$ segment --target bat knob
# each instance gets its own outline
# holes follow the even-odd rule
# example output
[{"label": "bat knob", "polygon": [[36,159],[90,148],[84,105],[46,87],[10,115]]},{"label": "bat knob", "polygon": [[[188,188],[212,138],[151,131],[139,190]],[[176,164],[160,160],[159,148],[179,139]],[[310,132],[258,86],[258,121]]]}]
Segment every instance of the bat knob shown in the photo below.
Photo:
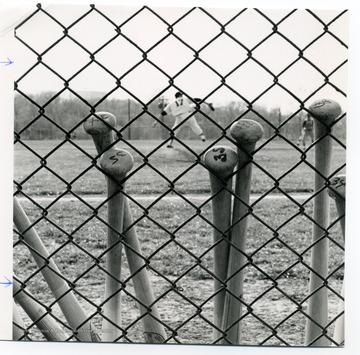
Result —
[{"label": "bat knob", "polygon": [[330,197],[334,199],[338,198],[339,197],[343,199],[345,199],[346,184],[346,175],[336,175],[338,176],[332,178],[330,181],[330,185],[328,190],[327,190]]},{"label": "bat knob", "polygon": [[113,176],[117,180],[122,180],[131,169],[133,168],[134,162],[132,155],[128,152],[126,150],[113,148],[113,149],[106,151],[100,158],[100,165],[104,172],[109,175]]},{"label": "bat knob", "polygon": [[84,129],[88,134],[93,135],[102,135],[107,134],[110,130],[111,132],[111,127],[115,127],[116,125],[116,117],[112,114],[108,112],[98,112],[88,118],[83,124]]},{"label": "bat knob", "polygon": [[337,117],[339,117],[342,111],[341,106],[336,101],[329,99],[322,99],[314,102],[309,106],[309,111],[311,115],[322,123],[326,125],[330,125]]},{"label": "bat knob", "polygon": [[206,152],[203,158],[203,162],[208,169],[214,173],[219,175],[230,174],[238,162],[238,156],[235,150],[229,147],[225,146],[214,146]]},{"label": "bat knob", "polygon": [[257,122],[253,120],[249,119],[244,119],[244,118],[232,124],[230,128],[230,133],[233,138],[241,145],[245,144],[254,144],[263,137],[263,127]]}]

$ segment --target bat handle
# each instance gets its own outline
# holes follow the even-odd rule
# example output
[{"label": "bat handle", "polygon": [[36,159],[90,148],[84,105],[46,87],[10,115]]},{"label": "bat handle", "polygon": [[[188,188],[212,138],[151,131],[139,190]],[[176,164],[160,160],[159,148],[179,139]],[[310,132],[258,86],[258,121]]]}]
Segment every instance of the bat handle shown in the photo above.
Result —
[{"label": "bat handle", "polygon": [[22,340],[24,337],[25,332],[24,334],[25,327],[24,322],[20,314],[19,309],[14,300],[13,303],[13,327],[12,325],[13,333],[13,341]]},{"label": "bat handle", "polygon": [[314,198],[313,227],[313,244],[311,252],[311,268],[309,288],[310,297],[308,304],[308,313],[309,317],[307,320],[305,341],[306,345],[317,346],[329,346],[329,341],[323,333],[328,323],[328,290],[324,282],[328,275],[329,241],[325,234],[329,224],[330,210],[329,194],[323,189],[330,172],[331,157],[332,149],[332,139],[329,135],[331,119],[324,115],[315,121],[315,136],[317,143],[315,146],[315,169],[314,190],[316,194]]},{"label": "bat handle", "polygon": [[[339,318],[336,320],[335,325],[333,339],[338,345],[343,345],[345,340],[344,333],[344,301],[342,300],[341,299],[338,308],[338,312]],[[344,293],[345,287],[344,280],[343,282],[341,296],[344,297]]]}]

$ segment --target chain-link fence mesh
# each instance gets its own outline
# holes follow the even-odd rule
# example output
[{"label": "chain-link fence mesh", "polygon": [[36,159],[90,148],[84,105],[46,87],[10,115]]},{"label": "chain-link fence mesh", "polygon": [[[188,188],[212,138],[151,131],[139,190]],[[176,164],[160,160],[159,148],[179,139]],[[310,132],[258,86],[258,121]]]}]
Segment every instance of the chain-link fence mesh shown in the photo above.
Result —
[{"label": "chain-link fence mesh", "polygon": [[[71,16],[40,5],[15,28],[15,38],[31,59],[15,83],[15,103],[14,298],[16,302],[14,320],[14,338],[22,340],[97,341],[188,343],[223,344],[232,328],[241,325],[241,345],[313,346],[320,339],[330,346],[340,345],[333,328],[344,313],[337,310],[343,299],[341,291],[344,268],[344,245],[340,226],[342,217],[331,200],[329,225],[323,225],[313,216],[314,199],[328,189],[332,178],[345,171],[345,107],[328,128],[325,137],[307,140],[304,149],[299,138],[311,103],[325,92],[346,99],[346,89],[340,85],[346,73],[346,11],[278,10],[243,9],[229,10],[196,8],[175,10],[160,8],[110,8],[95,5],[71,7]],[[210,192],[209,169],[204,163],[204,153],[220,144],[236,149],[237,143],[230,133],[231,124],[243,119],[251,119],[261,124],[264,134],[251,155],[252,178],[250,201],[241,220],[247,220],[247,244],[242,267],[244,286],[243,294],[231,294],[242,307],[242,313],[231,326],[222,327],[214,321],[214,304],[222,292],[230,293],[228,286],[234,274],[223,281],[214,273],[214,256],[221,243],[212,239],[214,224],[212,204],[218,193]],[[113,195],[106,196],[107,188],[99,156],[107,149],[116,161],[115,146],[131,153],[135,165],[126,178],[126,191],[120,185],[120,195],[125,197],[123,229],[118,230],[108,221]],[[191,130],[184,129],[178,135],[173,128],[173,117],[159,115],[175,91],[180,91],[195,107],[194,113],[207,141],[201,143]],[[95,146],[83,126],[94,115],[110,129],[114,138],[104,147]],[[106,261],[110,253],[121,245],[123,250],[121,277],[109,276],[118,286],[114,294],[105,293],[105,279],[109,277]],[[327,139],[333,143],[330,173],[325,177],[316,165],[315,148]],[[309,309],[309,299],[324,290],[328,293],[322,301],[329,308],[325,324],[319,324]],[[312,251],[325,240],[328,263],[327,276],[320,275],[311,264]],[[121,321],[115,323],[103,309],[120,293]],[[198,75],[205,72],[206,86],[200,99],[195,99]],[[305,338],[307,323],[318,325],[318,336],[308,342]],[[311,272],[320,277],[321,285],[315,290],[308,289]],[[96,115],[103,111],[115,114],[118,123],[113,128],[106,120],[109,115]],[[225,95],[229,101],[217,104],[213,112],[206,104]],[[106,243],[107,230],[115,232],[117,240],[111,246]],[[325,181],[319,191],[314,188],[314,175],[320,175]],[[312,226],[320,228],[322,236],[317,242],[312,240]],[[270,108],[263,105],[269,95],[279,99]],[[35,92],[30,89],[33,83],[53,89]],[[240,197],[228,186],[224,188],[235,201]],[[287,109],[284,102],[291,102],[296,109]],[[175,142],[172,149],[166,147],[172,138]],[[237,248],[230,237],[229,248]],[[87,86],[98,87],[98,91],[88,90]],[[149,88],[146,95],[141,93],[141,88]],[[105,328],[103,318],[109,321]],[[231,175],[236,176],[241,167]]]}]

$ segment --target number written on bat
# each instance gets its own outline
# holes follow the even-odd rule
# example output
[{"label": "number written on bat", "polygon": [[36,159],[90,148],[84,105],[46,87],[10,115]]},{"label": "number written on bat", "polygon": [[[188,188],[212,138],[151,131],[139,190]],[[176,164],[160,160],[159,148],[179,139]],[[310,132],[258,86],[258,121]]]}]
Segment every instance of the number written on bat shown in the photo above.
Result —
[{"label": "number written on bat", "polygon": [[225,152],[225,148],[214,148],[212,151],[219,154],[213,156],[214,160],[216,161],[220,160],[222,162],[226,162],[227,160],[227,154]]},{"label": "number written on bat", "polygon": [[244,121],[240,120],[239,122],[239,126],[240,124],[243,128],[247,128],[254,127],[257,125],[253,122],[249,121]]},{"label": "number written on bat", "polygon": [[117,163],[119,161],[118,157],[122,157],[126,156],[126,153],[121,151],[117,151],[119,152],[116,152],[116,154],[109,157],[110,160],[114,162],[112,163],[113,165]]},{"label": "number written on bat", "polygon": [[346,186],[346,180],[342,177],[335,177],[332,181],[331,185],[335,187],[337,189],[343,186]]},{"label": "number written on bat", "polygon": [[[92,127],[93,125],[94,127],[94,122],[99,123],[100,121],[99,119],[93,116],[92,117],[90,122]],[[109,118],[108,117],[107,115],[99,115],[100,118],[105,121]]]},{"label": "number written on bat", "polygon": [[314,108],[318,108],[322,107],[327,104],[331,104],[332,102],[332,101],[325,99],[323,99],[319,101],[314,104]]},{"label": "number written on bat", "polygon": [[144,332],[144,334],[147,339],[148,343],[163,343],[165,340],[162,335],[161,335],[157,333],[148,332]]}]

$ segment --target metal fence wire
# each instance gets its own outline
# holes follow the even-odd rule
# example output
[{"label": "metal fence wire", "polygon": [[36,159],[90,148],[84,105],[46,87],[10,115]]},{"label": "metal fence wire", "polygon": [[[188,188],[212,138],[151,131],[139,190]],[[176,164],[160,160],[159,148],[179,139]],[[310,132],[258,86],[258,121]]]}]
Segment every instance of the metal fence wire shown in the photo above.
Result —
[{"label": "metal fence wire", "polygon": [[[34,58],[15,82],[15,141],[14,220],[14,340],[25,340],[149,342],[153,343],[302,346],[339,346],[344,343],[343,318],[344,229],[344,202],[338,193],[345,184],[345,109],[326,97],[310,106],[318,95],[329,88],[340,97],[346,98],[345,90],[334,83],[346,68],[347,44],[336,32],[348,15],[346,11],[318,12],[310,10],[286,10],[278,12],[255,9],[239,9],[227,20],[218,19],[214,10],[197,7],[187,9],[172,23],[159,9],[146,6],[131,11],[120,24],[102,6],[90,5],[68,24],[45,6],[39,4],[14,30],[17,43]],[[196,107],[179,126],[196,117],[206,136],[206,142],[195,141],[191,130],[178,134],[160,113],[166,106],[165,97],[170,90],[180,92]],[[247,53],[225,74],[203,55],[218,39],[224,39],[237,49]],[[177,71],[171,73],[151,55],[170,40],[175,40],[192,55]],[[100,53],[121,40],[141,57],[121,72],[107,66]],[[180,78],[197,65],[207,71],[216,84],[209,84],[207,95],[195,100]],[[200,48],[193,47],[189,38],[183,38],[181,30],[196,13],[216,28]],[[257,52],[265,46],[270,57],[276,54],[269,52],[273,40],[281,40],[298,55],[281,68],[273,69],[258,57]],[[282,79],[300,63],[308,67],[321,81],[301,95]],[[233,74],[250,66],[260,69],[270,80],[266,85],[255,75],[252,85],[260,89],[251,98],[234,86],[231,80]],[[320,29],[304,45],[286,33],[284,26],[293,22],[301,11]],[[231,31],[252,15],[267,25],[268,32],[251,46]],[[137,86],[153,86],[151,80],[130,85],[132,74],[144,67],[162,75],[164,85],[146,100],[138,93]],[[326,38],[345,55],[329,70],[325,63],[307,54]],[[149,17],[149,27],[143,23],[138,38],[156,22],[162,29],[161,36],[156,30],[147,49],[126,33],[127,26],[139,26],[138,19],[145,13]],[[94,16],[112,33],[95,47],[75,36],[75,27],[90,32]],[[73,63],[64,62],[62,67],[52,66],[51,56],[59,56],[64,41],[76,49],[75,63],[83,55],[86,61],[69,75],[62,70]],[[277,89],[296,103],[297,109],[287,114],[279,101],[271,112],[257,104]],[[77,86],[86,71],[95,66],[98,70],[99,92],[91,95]],[[315,139],[304,149],[297,142],[307,113],[314,117]],[[49,76],[57,80],[52,91],[34,95],[26,89],[27,80],[45,82]],[[50,42],[47,37],[31,40],[32,25],[41,19],[49,25],[41,31],[58,33]],[[205,104],[226,90],[234,98],[232,103],[209,111]],[[108,90],[102,87],[101,76],[106,76],[113,84]],[[128,99],[116,100],[113,95],[121,91]],[[173,139],[175,148],[166,148]],[[234,124],[238,124],[239,139]],[[332,151],[332,162],[327,161]]]}]

